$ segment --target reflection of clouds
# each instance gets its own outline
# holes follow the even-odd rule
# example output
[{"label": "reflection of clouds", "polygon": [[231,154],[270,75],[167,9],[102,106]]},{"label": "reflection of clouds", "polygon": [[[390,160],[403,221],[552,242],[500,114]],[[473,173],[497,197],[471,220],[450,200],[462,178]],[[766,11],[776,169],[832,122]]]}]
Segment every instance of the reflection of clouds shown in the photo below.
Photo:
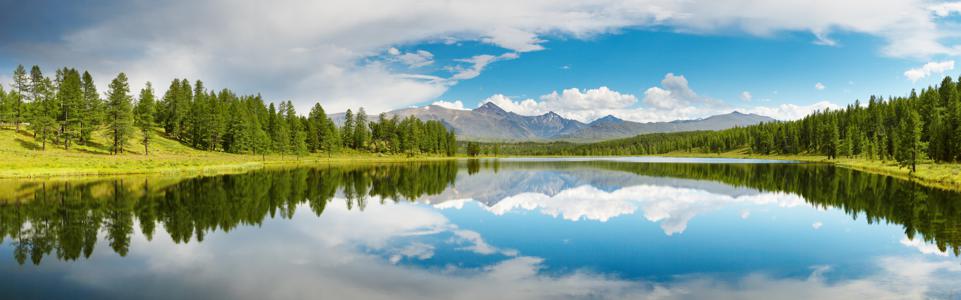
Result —
[{"label": "reflection of clouds", "polygon": [[449,200],[436,204],[432,206],[439,209],[462,209],[466,203],[472,202],[472,200],[470,199],[457,199],[455,200]]},{"label": "reflection of clouds", "polygon": [[823,226],[823,222],[819,221],[815,221],[817,222],[812,223],[812,225],[811,225],[814,230],[818,230],[819,229]]},{"label": "reflection of clouds", "polygon": [[396,254],[392,255],[389,260],[390,262],[395,264],[399,262],[402,258],[416,258],[422,260],[428,259],[434,256],[434,246],[423,243],[418,242],[414,242],[398,250]]},{"label": "reflection of clouds", "polygon": [[[492,206],[485,208],[495,214],[501,215],[514,210],[523,210],[538,211],[544,214],[573,221],[584,219],[605,222],[610,219],[621,215],[632,214],[639,208],[647,220],[660,223],[665,234],[670,235],[683,232],[691,219],[699,214],[715,210],[727,205],[744,203],[760,205],[777,205],[783,207],[793,207],[805,204],[804,199],[797,195],[780,192],[735,196],[713,193],[705,190],[657,185],[641,185],[626,187],[610,192],[599,189],[589,185],[582,185],[561,191],[552,196],[539,193],[523,193],[502,199]],[[466,200],[462,199],[433,205],[436,208],[461,208]],[[749,212],[743,211],[740,218],[748,218]]]},{"label": "reflection of clouds", "polygon": [[[140,233],[134,235],[131,255],[127,258],[100,253],[92,264],[52,263],[46,266],[74,274],[73,279],[83,278],[82,284],[117,298],[168,297],[255,299],[292,299],[315,298],[347,299],[625,299],[921,299],[942,296],[961,284],[961,267],[950,261],[934,262],[919,259],[885,258],[876,261],[878,272],[856,279],[824,279],[832,270],[826,266],[814,267],[809,276],[797,278],[779,278],[761,273],[721,278],[706,274],[683,275],[666,282],[632,281],[584,270],[576,270],[562,274],[544,275],[544,258],[525,256],[512,257],[478,268],[464,268],[453,265],[438,269],[395,264],[399,259],[387,259],[352,245],[382,245],[392,238],[427,232],[422,228],[444,228],[468,240],[482,241],[479,234],[454,228],[443,217],[435,218],[430,208],[412,205],[372,205],[362,214],[331,206],[319,219],[302,208],[291,220],[269,220],[260,228],[238,228],[229,234],[213,233],[202,243],[189,244],[189,252],[175,251],[186,245],[176,245],[162,233],[155,234],[158,238],[149,243]],[[414,242],[393,254],[403,257],[426,258],[432,255],[434,246],[421,242]],[[163,272],[138,270],[137,259],[149,264],[168,264]],[[493,252],[496,247],[484,243],[475,243]],[[112,263],[111,258],[132,260],[125,263]],[[434,222],[410,220],[414,217],[426,217]],[[358,232],[371,233],[371,237],[355,236]],[[342,228],[348,231],[335,231],[330,228]],[[398,227],[378,227],[387,224]]]},{"label": "reflection of clouds", "polygon": [[900,240],[901,244],[906,246],[916,248],[920,252],[924,254],[931,254],[945,257],[949,256],[949,252],[940,250],[937,245],[927,243],[921,239],[911,239],[906,236]]}]

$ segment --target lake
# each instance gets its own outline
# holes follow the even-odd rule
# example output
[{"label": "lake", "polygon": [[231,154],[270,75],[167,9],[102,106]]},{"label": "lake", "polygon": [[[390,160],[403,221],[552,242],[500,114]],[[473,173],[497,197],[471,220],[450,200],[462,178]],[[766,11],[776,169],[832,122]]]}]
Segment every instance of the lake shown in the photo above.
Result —
[{"label": "lake", "polygon": [[62,298],[89,299],[193,298],[198,299],[636,299],[961,299],[961,195],[901,180],[820,164],[733,160],[645,158],[471,160],[261,170],[243,174],[187,178],[144,176],[35,181],[0,180],[0,299]]}]

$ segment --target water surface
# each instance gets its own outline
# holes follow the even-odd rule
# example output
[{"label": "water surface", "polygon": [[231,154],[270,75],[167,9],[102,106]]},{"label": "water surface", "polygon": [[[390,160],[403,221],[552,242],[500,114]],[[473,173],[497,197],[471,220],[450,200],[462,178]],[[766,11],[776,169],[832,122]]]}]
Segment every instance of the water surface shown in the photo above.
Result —
[{"label": "water surface", "polygon": [[957,299],[961,293],[961,193],[928,188],[896,179],[824,165],[757,161],[602,158],[481,160],[265,170],[245,174],[192,178],[131,177],[58,181],[0,181],[0,298],[128,299],[132,298],[273,299],[329,298],[334,299],[474,299],[643,298],[676,299],[730,298],[783,299]]}]

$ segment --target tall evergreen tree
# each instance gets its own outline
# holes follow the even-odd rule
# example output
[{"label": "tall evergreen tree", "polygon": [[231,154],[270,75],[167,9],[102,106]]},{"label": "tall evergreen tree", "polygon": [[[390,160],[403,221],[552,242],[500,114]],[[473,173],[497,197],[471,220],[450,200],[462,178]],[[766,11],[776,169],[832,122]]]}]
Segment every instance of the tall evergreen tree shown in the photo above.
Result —
[{"label": "tall evergreen tree", "polygon": [[291,101],[287,101],[286,104],[284,117],[289,129],[290,149],[294,154],[302,155],[308,152],[308,149],[306,143],[306,133],[304,130],[303,122],[300,117],[297,116],[296,111]]},{"label": "tall evergreen tree", "polygon": [[901,148],[897,153],[898,155],[897,160],[902,167],[910,167],[912,173],[916,171],[916,166],[922,155],[922,150],[924,146],[921,139],[923,128],[918,112],[909,109],[900,120],[899,125],[900,141],[899,145]]},{"label": "tall evergreen tree", "polygon": [[83,97],[80,118],[79,131],[80,135],[79,140],[82,144],[88,143],[92,137],[92,133],[96,131],[102,123],[104,111],[104,104],[97,90],[96,86],[92,77],[86,70],[82,75],[81,84]]},{"label": "tall evergreen tree", "polygon": [[107,97],[107,122],[108,134],[112,143],[111,150],[113,154],[123,153],[124,148],[127,144],[132,128],[133,119],[132,102],[127,76],[123,73],[119,73],[117,77],[111,81],[108,88]]},{"label": "tall evergreen tree", "polygon": [[279,110],[275,108],[273,103],[270,104],[269,113],[269,128],[266,134],[270,135],[271,146],[273,151],[279,153],[285,153],[289,151],[290,135],[288,127],[284,117],[286,110],[286,104],[282,101],[279,106]]},{"label": "tall evergreen tree", "polygon": [[345,119],[344,124],[341,130],[342,141],[344,146],[352,149],[356,149],[354,142],[354,118],[353,113],[351,109],[347,109],[345,113]]},{"label": "tall evergreen tree", "polygon": [[30,127],[34,134],[35,138],[41,142],[41,149],[45,151],[47,141],[52,139],[57,126],[56,119],[58,112],[58,105],[53,87],[53,82],[48,78],[39,75],[39,68],[31,78],[31,91],[32,97],[30,113]]},{"label": "tall evergreen tree", "polygon": [[361,106],[358,111],[355,117],[353,137],[353,144],[356,149],[366,149],[370,134],[367,117],[365,110]]},{"label": "tall evergreen tree", "polygon": [[82,118],[84,104],[81,77],[78,71],[74,69],[64,69],[62,82],[58,91],[58,98],[60,102],[60,111],[58,119],[60,123],[60,132],[63,143],[64,149],[68,149],[71,141],[80,142]]},{"label": "tall evergreen tree", "polygon": [[23,65],[18,65],[13,74],[12,92],[15,97],[12,103],[15,127],[17,132],[19,132],[21,124],[25,118],[26,108],[24,97],[28,90],[30,85],[30,82],[25,69]]},{"label": "tall evergreen tree", "polygon": [[135,116],[134,121],[142,136],[141,141],[144,147],[144,155],[149,156],[149,145],[152,139],[153,129],[156,125],[154,120],[155,114],[155,98],[152,84],[148,81],[140,92],[138,101],[134,111]]}]

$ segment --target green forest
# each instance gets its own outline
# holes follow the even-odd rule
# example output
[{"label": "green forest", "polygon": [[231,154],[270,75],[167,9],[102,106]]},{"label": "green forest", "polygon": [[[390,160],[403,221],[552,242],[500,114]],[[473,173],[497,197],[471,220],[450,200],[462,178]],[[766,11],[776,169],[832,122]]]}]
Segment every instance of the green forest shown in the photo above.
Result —
[{"label": "green forest", "polygon": [[516,155],[640,155],[661,154],[680,151],[704,153],[719,153],[748,148],[752,154],[769,155],[779,154],[786,155],[806,154],[823,155],[829,158],[847,157],[860,159],[897,161],[901,166],[913,168],[919,162],[927,160],[942,163],[961,162],[961,84],[946,76],[940,85],[926,88],[919,93],[912,90],[907,97],[870,97],[866,105],[858,101],[842,109],[819,111],[796,121],[782,121],[716,131],[647,134],[634,137],[588,144],[558,143],[529,143],[485,145],[488,152]]},{"label": "green forest", "polygon": [[[28,71],[21,65],[14,70],[9,91],[0,84],[0,125],[12,127],[17,131],[29,131],[45,151],[48,145],[70,149],[71,145],[88,143],[94,134],[101,134],[111,142],[110,151],[117,155],[132,147],[142,147],[144,154],[148,155],[152,139],[159,132],[167,137],[199,150],[249,154],[295,154],[347,152],[353,151],[414,156],[421,154],[453,156],[457,151],[455,134],[438,121],[422,121],[412,117],[401,119],[381,114],[377,120],[369,120],[363,108],[346,112],[344,126],[337,127],[318,102],[306,116],[298,115],[291,101],[267,102],[259,95],[238,95],[228,89],[208,90],[201,80],[173,79],[164,95],[157,95],[150,81],[134,96],[125,74],[121,73],[111,80],[104,95],[99,94],[91,73],[70,68],[57,69],[53,78],[46,76],[36,64]],[[139,145],[129,145],[134,132],[139,132]]]}]

